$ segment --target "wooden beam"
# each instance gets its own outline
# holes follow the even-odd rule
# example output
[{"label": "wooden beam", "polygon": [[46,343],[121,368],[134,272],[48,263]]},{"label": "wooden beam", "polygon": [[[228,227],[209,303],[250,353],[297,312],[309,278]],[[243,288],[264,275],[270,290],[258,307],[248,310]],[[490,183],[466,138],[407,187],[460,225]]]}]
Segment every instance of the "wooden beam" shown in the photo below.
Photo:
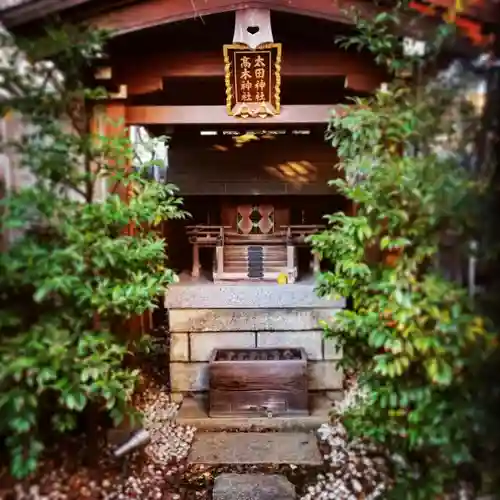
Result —
[{"label": "wooden beam", "polygon": [[144,76],[144,77],[140,74],[131,75],[130,79],[121,80],[119,79],[116,81],[120,81],[126,85],[128,89],[128,95],[137,95],[149,93],[163,90],[163,80],[161,77],[149,76]]},{"label": "wooden beam", "polygon": [[[177,21],[191,19],[196,19],[208,15],[250,8],[260,8],[293,13],[345,23],[349,22],[343,11],[343,7],[331,0],[274,0],[212,0],[208,2],[204,0],[145,0],[140,3],[131,5],[97,16],[89,21],[93,24],[103,28],[112,30],[116,34],[122,34]],[[370,3],[359,0],[353,0],[348,3],[357,7],[368,15],[374,15],[380,10]]]},{"label": "wooden beam", "polygon": [[[359,0],[350,0],[344,3],[328,0],[188,0],[144,0],[140,3],[123,6],[112,11],[103,13],[90,19],[90,23],[103,28],[111,30],[118,35],[160,25],[188,19],[200,19],[208,15],[250,8],[259,8],[291,13],[348,24],[353,22],[345,13],[345,8],[354,7],[364,18],[372,18],[387,9],[377,6],[374,2]],[[435,19],[420,19],[409,15],[403,19],[401,32],[410,36],[421,36],[427,30],[436,26]],[[435,0],[441,3],[455,0]],[[474,22],[480,28],[481,23]]]},{"label": "wooden beam", "polygon": [[[135,81],[159,78],[180,77],[224,77],[224,64],[221,46],[219,51],[180,52],[176,51],[144,53],[140,55],[123,57],[119,54],[110,54],[111,62],[113,69],[113,79],[118,83],[130,84],[130,80]],[[302,77],[339,76],[345,76],[351,74],[371,74],[382,75],[383,71],[381,67],[376,65],[371,57],[354,52],[347,52],[339,48],[334,48],[328,51],[289,51],[285,49],[281,71],[282,76]]]},{"label": "wooden beam", "polygon": [[281,107],[281,113],[277,116],[265,118],[248,118],[242,119],[229,116],[224,105],[216,106],[128,106],[126,112],[126,123],[132,125],[152,125],[156,124],[175,125],[187,124],[214,125],[259,124],[265,125],[284,124],[328,123],[332,109],[338,106],[337,105],[285,105]]},{"label": "wooden beam", "polygon": [[371,93],[378,89],[383,82],[389,80],[379,73],[375,74],[371,72],[362,74],[354,73],[350,73],[346,76],[345,83],[345,88],[352,90],[356,92],[364,92]]},{"label": "wooden beam", "polygon": [[[371,17],[384,10],[370,1],[352,0],[341,4],[332,0],[247,0],[167,0],[147,0],[129,5],[121,5],[115,0],[109,0],[104,11],[92,15],[85,7],[92,4],[92,0],[39,0],[30,2],[23,2],[10,8],[3,8],[0,4],[0,20],[6,27],[11,28],[22,25],[58,12],[65,18],[66,11],[74,13],[76,6],[83,12],[75,17],[95,25],[113,30],[116,34],[120,34],[181,20],[201,18],[207,15],[249,8],[262,8],[293,13],[345,23],[351,22],[343,13],[343,9],[352,6],[356,8],[365,16]],[[467,36],[471,35],[476,42],[483,39],[476,32],[482,29],[482,24],[497,24],[498,5],[494,2],[476,0],[466,5],[465,10],[457,13],[461,31]],[[420,0],[413,0],[410,5],[418,11],[422,9],[448,8],[456,5],[456,0],[431,0],[423,4]],[[404,23],[404,27],[408,32],[408,23]],[[472,30],[467,24],[474,24]]]},{"label": "wooden beam", "polygon": [[20,25],[51,15],[66,9],[82,6],[89,3],[92,0],[40,0],[28,2],[20,2],[12,7],[4,7],[0,4],[0,16],[2,23],[9,27]]}]

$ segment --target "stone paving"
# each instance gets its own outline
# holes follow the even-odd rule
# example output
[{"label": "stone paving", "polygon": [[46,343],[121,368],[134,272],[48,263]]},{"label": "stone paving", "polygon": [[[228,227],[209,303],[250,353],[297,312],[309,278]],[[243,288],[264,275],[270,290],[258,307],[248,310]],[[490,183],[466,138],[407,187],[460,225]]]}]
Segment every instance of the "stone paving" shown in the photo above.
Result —
[{"label": "stone paving", "polygon": [[314,434],[302,432],[274,432],[264,433],[250,432],[246,433],[212,432],[198,434],[188,457],[189,464],[203,464],[207,465],[218,464],[287,464],[317,466],[322,464],[322,459],[318,449],[317,440]]},{"label": "stone paving", "polygon": [[216,478],[213,493],[213,500],[294,500],[296,497],[295,488],[284,476],[278,475],[250,474],[222,474]]}]

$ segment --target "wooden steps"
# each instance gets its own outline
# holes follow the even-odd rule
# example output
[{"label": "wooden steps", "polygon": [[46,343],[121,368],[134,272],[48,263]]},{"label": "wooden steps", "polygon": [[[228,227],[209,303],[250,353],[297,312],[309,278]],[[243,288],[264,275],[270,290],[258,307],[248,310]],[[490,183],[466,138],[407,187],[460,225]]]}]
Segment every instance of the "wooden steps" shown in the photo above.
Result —
[{"label": "wooden steps", "polygon": [[285,245],[224,245],[224,273],[253,274],[257,275],[262,274],[286,272],[287,262],[287,251]]}]

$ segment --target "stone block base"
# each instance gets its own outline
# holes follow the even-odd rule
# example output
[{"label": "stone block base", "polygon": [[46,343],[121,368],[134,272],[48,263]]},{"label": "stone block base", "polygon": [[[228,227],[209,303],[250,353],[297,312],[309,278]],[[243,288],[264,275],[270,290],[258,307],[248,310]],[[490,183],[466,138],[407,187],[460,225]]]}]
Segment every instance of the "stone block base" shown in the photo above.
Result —
[{"label": "stone block base", "polygon": [[[172,304],[169,310],[169,318],[171,337],[170,362],[171,390],[176,393],[204,392],[208,390],[208,361],[215,348],[264,348],[293,347],[304,348],[308,356],[309,390],[334,393],[342,390],[342,373],[336,366],[342,355],[336,348],[335,341],[324,337],[320,321],[333,322],[336,312],[344,305],[328,303],[325,307],[320,307],[321,303],[315,296],[313,286],[308,289],[303,285],[277,286],[269,285],[230,286],[218,289],[221,295],[217,300],[224,298],[228,299],[227,307],[221,309],[219,302],[210,309],[208,300],[209,288],[203,292],[203,306],[177,308]],[[239,290],[238,301],[233,305],[225,295],[229,291]],[[298,289],[300,298],[309,307],[299,307],[295,302]],[[190,290],[195,300],[198,287],[189,286]],[[267,308],[261,302],[263,296],[271,303]],[[290,304],[286,304],[287,294],[290,294]]]}]

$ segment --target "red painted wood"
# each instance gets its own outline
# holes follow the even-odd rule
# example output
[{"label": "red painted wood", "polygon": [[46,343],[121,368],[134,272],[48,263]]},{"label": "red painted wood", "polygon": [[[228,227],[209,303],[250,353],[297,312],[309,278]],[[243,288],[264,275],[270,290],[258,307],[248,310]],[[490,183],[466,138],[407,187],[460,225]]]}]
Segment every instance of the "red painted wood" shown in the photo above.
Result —
[{"label": "red painted wood", "polygon": [[[209,51],[202,48],[198,51],[165,51],[145,53],[135,57],[112,54],[113,64],[113,78],[120,83],[127,83],[135,76],[136,81],[146,81],[150,78],[217,76],[224,76],[224,65],[221,51]],[[339,76],[351,73],[356,74],[368,73],[371,69],[381,71],[369,57],[355,52],[349,53],[342,49],[322,50],[289,50],[285,49],[281,72],[285,76]]]},{"label": "red painted wood", "polygon": [[[74,16],[75,8],[79,6],[83,14],[75,16],[92,24],[112,30],[116,33],[124,33],[186,19],[200,19],[207,15],[249,8],[262,8],[298,14],[340,22],[350,22],[342,12],[351,5],[355,7],[366,16],[373,16],[382,10],[369,1],[351,0],[347,5],[329,0],[252,0],[213,0],[209,2],[201,0],[145,0],[128,5],[122,5],[109,1],[106,9],[98,14],[91,15],[85,7],[90,4],[90,0],[42,0],[35,3],[24,3],[14,8],[8,9],[2,13],[2,22],[8,27],[20,26],[55,12],[59,12],[63,14],[71,8]],[[494,2],[483,0],[468,0],[463,11],[456,13],[463,33],[476,43],[485,43],[489,39],[481,34],[481,25],[493,22],[497,19],[498,7]],[[453,11],[457,0],[431,0],[427,3],[413,2],[412,6],[418,11],[433,15],[435,8]],[[470,22],[474,23],[474,28],[466,27]]]},{"label": "red painted wood", "polygon": [[[146,0],[142,2],[124,7],[95,17],[90,21],[98,26],[110,29],[117,33],[125,33],[172,22],[189,19],[201,19],[207,15],[249,8],[261,8],[292,13],[344,23],[351,23],[344,13],[348,5],[330,0],[263,0],[213,0],[209,2],[186,0]],[[487,2],[484,2],[484,6],[472,5],[457,17],[466,23],[473,22],[476,27],[472,30],[463,28],[464,34],[472,38],[476,44],[485,41],[476,34],[482,23],[491,21],[498,10],[491,10]],[[364,17],[372,17],[383,10],[372,2],[359,0],[351,0],[348,4],[359,10]],[[443,8],[456,0],[431,0],[433,4]],[[412,6],[418,11],[422,12],[427,9],[429,13],[433,10],[421,3],[413,2]],[[424,28],[430,24],[425,21],[416,24],[414,29]],[[472,17],[471,21],[464,19],[464,14]]]},{"label": "red painted wood", "polygon": [[338,105],[283,105],[280,114],[272,117],[239,119],[228,115],[225,105],[215,106],[129,106],[126,113],[127,123],[139,125],[166,124],[170,125],[189,124],[208,124],[212,126],[221,125],[232,125],[236,123],[273,125],[271,124],[327,123],[331,114],[331,110],[339,106]]},{"label": "red painted wood", "polygon": [[[125,137],[127,133],[125,120],[126,116],[126,107],[123,101],[105,104],[105,114],[103,126],[104,135],[108,137]],[[129,337],[137,339],[146,332],[149,324],[147,318],[140,316],[133,316],[125,323],[125,328]],[[125,188],[120,185],[112,187],[123,199],[128,201],[131,196],[130,188]],[[135,233],[135,226],[131,222],[127,227],[124,232],[132,237]],[[98,123],[94,119],[92,126],[95,132]],[[144,316],[149,315],[150,311],[147,311]],[[124,165],[125,169],[129,168],[129,165]]]}]

